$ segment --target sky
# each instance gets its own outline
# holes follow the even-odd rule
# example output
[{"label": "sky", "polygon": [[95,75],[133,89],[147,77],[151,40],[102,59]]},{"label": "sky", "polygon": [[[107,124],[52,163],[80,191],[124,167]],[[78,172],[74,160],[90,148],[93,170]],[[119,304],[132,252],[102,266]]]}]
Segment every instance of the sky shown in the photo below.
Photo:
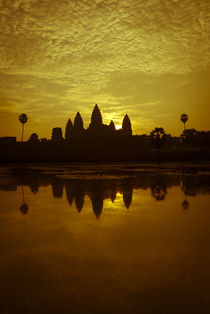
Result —
[{"label": "sky", "polygon": [[21,136],[21,125],[17,118],[23,112],[29,115],[25,130],[26,139],[34,132],[41,137],[51,138],[52,127],[62,127],[64,133],[67,118],[74,119],[78,110],[81,114],[86,128],[89,124],[92,111],[96,103],[100,108],[104,123],[108,124],[112,118],[117,128],[121,127],[123,117],[127,113],[130,117],[134,134],[148,134],[156,127],[163,127],[167,134],[180,135],[184,127],[179,118],[182,113],[187,113],[189,117],[186,127],[201,130],[210,129],[210,37],[210,0],[73,0],[0,0],[0,136]]}]

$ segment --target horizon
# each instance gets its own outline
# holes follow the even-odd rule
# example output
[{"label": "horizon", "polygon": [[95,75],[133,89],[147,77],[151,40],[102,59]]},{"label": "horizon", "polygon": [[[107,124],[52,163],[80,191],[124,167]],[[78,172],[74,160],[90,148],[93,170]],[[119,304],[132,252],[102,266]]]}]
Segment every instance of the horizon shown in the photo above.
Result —
[{"label": "horizon", "polygon": [[[76,116],[79,112],[83,121],[83,124],[84,130],[88,130],[89,127],[91,122],[91,116],[96,105],[98,107],[100,112],[102,112],[100,108],[96,103],[93,107],[90,117],[89,122],[83,120],[82,114],[78,111],[76,112],[74,117],[68,117],[66,122],[65,125],[61,126],[59,125],[53,126],[49,135],[49,137],[45,136],[42,137],[38,135],[40,134],[34,130],[28,137],[24,136],[24,141],[27,141],[30,137],[30,135],[35,134],[33,133],[37,134],[40,139],[43,138],[49,139],[51,138],[53,129],[58,128],[62,130],[63,138],[65,133],[65,129],[69,119],[72,123],[74,126],[74,121]],[[128,114],[126,112],[125,114],[122,118],[121,124],[116,124],[115,123],[114,119],[111,119],[110,121],[104,122],[103,115],[103,113],[101,113],[102,119],[102,123],[107,126],[111,123],[109,122],[113,121],[115,126],[115,130],[118,131],[122,129],[122,122],[126,115],[130,118]],[[144,133],[138,134],[133,132],[133,127],[132,129],[133,124],[131,120],[130,119],[131,124],[131,128],[133,133],[132,136],[141,136],[143,135],[150,136],[152,131],[158,126],[154,126],[149,133]],[[180,134],[178,135],[167,133],[164,127],[163,126],[164,133],[170,135],[173,137],[180,137],[183,132],[183,122],[179,119],[182,126],[182,129]],[[21,142],[21,135],[19,134],[18,136],[13,136],[17,138],[17,142],[19,139]],[[3,135],[5,136],[0,135],[0,138],[7,137],[11,137],[11,135]],[[206,130],[202,129],[203,130],[195,130],[198,131],[204,131],[206,132],[210,130]],[[28,127],[28,120],[30,121],[30,117],[27,116],[28,119],[26,124],[27,124]],[[22,127],[20,126],[20,134]],[[186,130],[190,129],[187,126]],[[189,120],[186,121],[187,125]],[[18,118],[19,126],[20,122]],[[21,114],[17,117],[19,118]],[[30,126],[29,129],[31,129]],[[118,122],[119,123],[120,119]],[[195,128],[190,128],[193,129]]]}]

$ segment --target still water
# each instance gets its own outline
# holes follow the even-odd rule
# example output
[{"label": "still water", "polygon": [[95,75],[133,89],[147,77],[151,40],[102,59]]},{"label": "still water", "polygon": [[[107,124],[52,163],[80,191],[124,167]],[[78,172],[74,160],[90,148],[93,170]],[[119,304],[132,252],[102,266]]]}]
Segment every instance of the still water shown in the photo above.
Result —
[{"label": "still water", "polygon": [[210,176],[206,173],[167,171],[154,172],[147,169],[128,168],[123,170],[115,166],[112,170],[107,166],[102,169],[94,166],[87,169],[65,167],[61,168],[32,167],[22,168],[1,168],[0,173],[0,313],[39,313],[43,314],[50,313],[167,313],[210,313]]}]

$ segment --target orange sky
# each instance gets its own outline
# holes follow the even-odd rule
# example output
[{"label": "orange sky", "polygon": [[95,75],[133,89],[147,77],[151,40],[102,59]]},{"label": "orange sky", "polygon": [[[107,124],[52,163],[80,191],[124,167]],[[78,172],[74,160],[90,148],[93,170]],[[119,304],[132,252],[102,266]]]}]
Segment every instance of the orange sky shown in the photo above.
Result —
[{"label": "orange sky", "polygon": [[20,138],[21,126],[17,116],[24,111],[29,117],[24,137],[28,138],[31,133],[35,132],[41,137],[50,137],[52,128],[59,126],[64,129],[69,117],[73,120],[77,111],[81,113],[85,126],[88,126],[93,106],[97,103],[102,113],[104,123],[108,123],[112,118],[119,127],[125,114],[130,116],[134,134],[149,133],[154,127],[161,126],[168,133],[179,135],[183,127],[179,119],[182,113],[186,113],[190,116],[186,127],[200,129],[209,129],[210,101],[209,85],[210,77],[210,0],[149,0],[145,1],[125,0],[6,0],[0,0],[0,107],[0,136],[11,135]]}]

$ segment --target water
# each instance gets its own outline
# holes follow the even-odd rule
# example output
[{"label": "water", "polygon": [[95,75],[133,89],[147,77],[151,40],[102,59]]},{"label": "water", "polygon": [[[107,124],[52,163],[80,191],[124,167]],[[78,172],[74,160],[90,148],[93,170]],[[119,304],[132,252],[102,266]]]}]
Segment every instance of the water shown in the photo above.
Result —
[{"label": "water", "polygon": [[210,176],[206,173],[195,173],[191,170],[183,172],[168,169],[164,171],[154,172],[152,168],[123,167],[105,165],[98,167],[55,167],[1,168],[0,181],[0,313],[145,313],[210,313],[210,234],[209,230],[210,212],[209,207],[210,195]]}]

